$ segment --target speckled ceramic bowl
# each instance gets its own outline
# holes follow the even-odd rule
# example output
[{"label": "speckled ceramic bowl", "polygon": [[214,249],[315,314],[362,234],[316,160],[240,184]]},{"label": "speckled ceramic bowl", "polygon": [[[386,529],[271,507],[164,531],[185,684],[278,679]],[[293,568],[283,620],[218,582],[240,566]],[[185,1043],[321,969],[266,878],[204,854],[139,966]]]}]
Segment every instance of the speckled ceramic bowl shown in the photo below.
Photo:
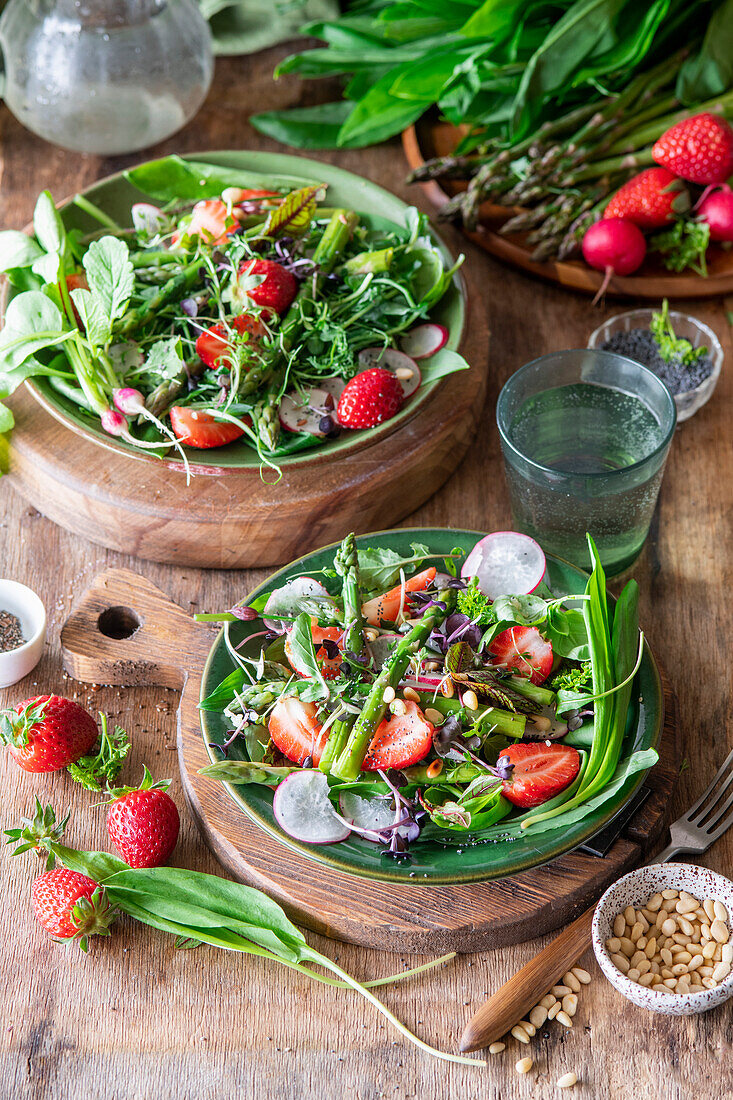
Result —
[{"label": "speckled ceramic bowl", "polygon": [[592,935],[594,951],[598,962],[605,975],[618,991],[638,1006],[669,1015],[690,1015],[705,1012],[727,1001],[733,994],[733,971],[714,989],[689,994],[659,993],[626,978],[612,961],[605,946],[606,940],[613,935],[612,927],[615,916],[629,905],[638,908],[654,893],[667,889],[685,890],[702,901],[709,897],[721,901],[729,912],[729,928],[733,917],[733,882],[705,868],[683,863],[666,863],[640,868],[627,874],[605,892],[598,903],[593,920]]}]

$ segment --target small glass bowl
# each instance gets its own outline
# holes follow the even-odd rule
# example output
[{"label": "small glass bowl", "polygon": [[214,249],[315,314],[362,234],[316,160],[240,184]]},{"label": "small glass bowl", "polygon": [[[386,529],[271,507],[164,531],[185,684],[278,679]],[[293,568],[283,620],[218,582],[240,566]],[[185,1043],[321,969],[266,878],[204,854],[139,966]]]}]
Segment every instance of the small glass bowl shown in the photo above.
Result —
[{"label": "small glass bowl", "polygon": [[[719,379],[723,360],[723,352],[720,342],[712,329],[694,317],[672,310],[669,315],[676,335],[688,339],[694,348],[704,344],[708,348],[713,365],[712,373],[697,387],[673,396],[677,409],[677,424],[689,418],[709,400]],[[640,328],[649,329],[653,314],[659,311],[649,308],[641,308],[619,314],[607,320],[593,332],[588,341],[588,348],[599,349],[617,332]]]}]

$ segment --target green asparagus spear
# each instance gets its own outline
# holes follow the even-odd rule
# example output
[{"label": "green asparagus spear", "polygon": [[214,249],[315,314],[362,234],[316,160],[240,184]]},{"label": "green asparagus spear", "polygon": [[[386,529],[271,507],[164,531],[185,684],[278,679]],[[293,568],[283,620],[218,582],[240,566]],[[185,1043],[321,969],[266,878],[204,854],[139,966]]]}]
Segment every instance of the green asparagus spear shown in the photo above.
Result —
[{"label": "green asparagus spear", "polygon": [[353,715],[349,715],[343,719],[337,720],[332,725],[327,742],[321,757],[319,768],[322,772],[329,773],[334,762],[340,755],[347,741],[355,720]]},{"label": "green asparagus spear", "polygon": [[357,551],[354,532],[344,538],[335,556],[334,563],[336,571],[342,578],[342,595],[344,619],[347,628],[344,641],[344,650],[359,656],[364,647],[362,604]]},{"label": "green asparagus spear", "polygon": [[116,327],[115,336],[120,337],[129,335],[134,331],[142,327],[154,318],[158,311],[178,296],[183,296],[196,280],[201,262],[197,260],[184,267],[174,276],[165,282],[156,293],[141,306],[128,312],[121,323]]},{"label": "green asparagus spear", "polygon": [[411,658],[425,642],[434,628],[444,620],[455,602],[455,589],[447,589],[440,592],[436,604],[429,608],[397,645],[375,680],[340,757],[332,769],[332,774],[341,779],[355,779],[359,773],[371,740],[387,709],[384,694],[387,688],[395,688],[406,671]]}]

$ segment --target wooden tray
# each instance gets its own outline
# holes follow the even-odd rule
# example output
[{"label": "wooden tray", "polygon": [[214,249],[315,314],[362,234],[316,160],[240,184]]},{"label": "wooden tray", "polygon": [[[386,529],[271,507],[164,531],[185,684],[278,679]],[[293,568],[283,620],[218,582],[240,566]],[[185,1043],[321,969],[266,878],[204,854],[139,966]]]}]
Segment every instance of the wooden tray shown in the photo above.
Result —
[{"label": "wooden tray", "polygon": [[[462,229],[463,233],[485,251],[523,270],[566,287],[595,295],[603,282],[603,274],[595,271],[580,260],[538,262],[532,259],[532,246],[527,244],[527,234],[519,233],[503,235],[498,231],[502,224],[521,209],[502,207],[488,202],[481,205],[479,225],[475,231]],[[670,273],[660,262],[652,257],[646,258],[640,275],[610,278],[606,295],[654,299],[671,298],[702,298],[719,296],[733,291],[733,252],[714,245],[707,255],[708,277],[703,277],[693,273],[681,274]],[[403,149],[409,166],[413,170],[423,165],[427,159],[452,153],[460,136],[457,129],[445,122],[439,122],[427,116],[402,133]],[[466,187],[460,182],[430,180],[419,184],[429,201],[439,210],[453,195]]]},{"label": "wooden tray", "polygon": [[182,691],[178,720],[178,754],[185,795],[204,839],[230,876],[260,888],[276,899],[297,923],[332,937],[383,950],[431,952],[449,950],[469,952],[521,942],[554,930],[582,912],[612,882],[661,846],[666,814],[679,772],[680,752],[677,701],[664,676],[665,720],[658,763],[646,781],[652,793],[603,859],[576,850],[549,864],[512,878],[491,883],[444,887],[377,883],[316,866],[268,836],[237,811],[222,784],[198,776],[198,770],[209,763],[201,735],[197,706],[203,667],[213,639],[213,630],[195,622],[150,581],[131,571],[111,569],[100,575],[80,600],[63,627],[61,638],[65,670],[77,680],[114,685],[160,685]]}]

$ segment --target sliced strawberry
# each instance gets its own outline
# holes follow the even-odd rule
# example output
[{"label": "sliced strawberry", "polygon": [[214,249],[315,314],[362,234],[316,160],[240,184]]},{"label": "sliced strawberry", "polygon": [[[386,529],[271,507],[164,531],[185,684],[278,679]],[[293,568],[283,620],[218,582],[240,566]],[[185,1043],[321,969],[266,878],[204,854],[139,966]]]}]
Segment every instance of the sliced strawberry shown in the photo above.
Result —
[{"label": "sliced strawberry", "polygon": [[[65,280],[68,291],[70,292],[75,289],[89,289],[86,274],[82,272],[80,273],[74,273],[67,275]],[[84,327],[79,313],[72,299],[72,307],[77,327],[84,332]]]},{"label": "sliced strawberry", "polygon": [[493,663],[502,665],[528,677],[535,684],[542,684],[551,671],[554,657],[551,643],[544,638],[535,627],[514,626],[498,634],[489,645],[489,649],[496,659]]},{"label": "sliced strawberry", "polygon": [[170,409],[171,426],[176,437],[183,443],[194,448],[206,449],[225,445],[241,437],[245,431],[232,422],[215,420],[215,417],[201,410],[175,406]]},{"label": "sliced strawberry", "polygon": [[[329,656],[328,649],[320,643],[327,641],[341,648],[343,636],[343,631],[336,627],[323,628],[319,626],[316,617],[311,617],[311,632],[316,652],[316,658],[325,679],[332,679],[338,676],[342,662],[342,655]],[[288,634],[285,643],[285,652],[291,667],[301,676],[308,676],[308,670],[301,666],[292,648],[290,635]]]},{"label": "sliced strawberry", "polygon": [[214,246],[222,245],[238,229],[238,222],[232,218],[226,203],[219,199],[210,199],[201,201],[195,204],[190,222],[179,231],[173,234],[171,241],[172,245],[177,244],[183,236],[198,236],[207,244]]},{"label": "sliced strawberry", "polygon": [[[196,353],[209,369],[231,369],[232,344],[229,331],[223,322],[219,322],[200,334],[196,342]],[[265,335],[267,331],[262,319],[243,312],[230,322],[230,328],[242,336],[247,335],[247,342],[256,345]]]},{"label": "sliced strawberry", "polygon": [[304,702],[295,697],[287,697],[279,700],[271,712],[268,724],[268,731],[271,739],[277,748],[289,759],[299,765],[303,764],[310,757],[314,768],[318,766],[329,734],[328,730],[323,731],[316,718],[316,705],[311,702]]},{"label": "sliced strawberry", "polygon": [[[398,585],[382,595],[373,598],[363,604],[362,613],[371,626],[380,626],[387,622],[394,623],[400,609],[402,594],[402,586]],[[409,593],[425,590],[436,576],[436,567],[430,567],[405,580],[405,609],[409,608]]]},{"label": "sliced strawberry", "polygon": [[426,718],[419,706],[415,702],[405,700],[406,713],[399,715],[391,715],[383,720],[376,730],[363,764],[363,769],[367,771],[385,770],[391,768],[399,769],[413,765],[423,759],[429,752],[433,741],[434,727]]},{"label": "sliced strawberry", "polygon": [[383,368],[373,368],[361,372],[353,377],[347,384],[339,400],[337,411],[338,420],[342,427],[353,429],[371,428],[393,417],[401,408],[404,402],[404,395],[401,383],[392,372]]},{"label": "sliced strawberry", "polygon": [[277,192],[259,189],[228,187],[222,193],[222,199],[231,204],[237,204],[259,199],[264,198],[276,198],[281,199],[282,195]]},{"label": "sliced strawberry", "polygon": [[274,261],[262,259],[250,259],[242,262],[239,267],[239,277],[264,276],[263,280],[255,287],[247,291],[247,295],[254,303],[274,310],[280,314],[284,313],[291,305],[297,293],[298,281],[293,273]]},{"label": "sliced strawberry", "polygon": [[499,758],[503,765],[505,760],[514,767],[511,777],[503,782],[503,795],[517,807],[530,808],[542,804],[561,792],[576,778],[580,767],[580,756],[577,750],[571,746],[555,743],[534,742],[530,743],[518,742],[503,750]]}]

